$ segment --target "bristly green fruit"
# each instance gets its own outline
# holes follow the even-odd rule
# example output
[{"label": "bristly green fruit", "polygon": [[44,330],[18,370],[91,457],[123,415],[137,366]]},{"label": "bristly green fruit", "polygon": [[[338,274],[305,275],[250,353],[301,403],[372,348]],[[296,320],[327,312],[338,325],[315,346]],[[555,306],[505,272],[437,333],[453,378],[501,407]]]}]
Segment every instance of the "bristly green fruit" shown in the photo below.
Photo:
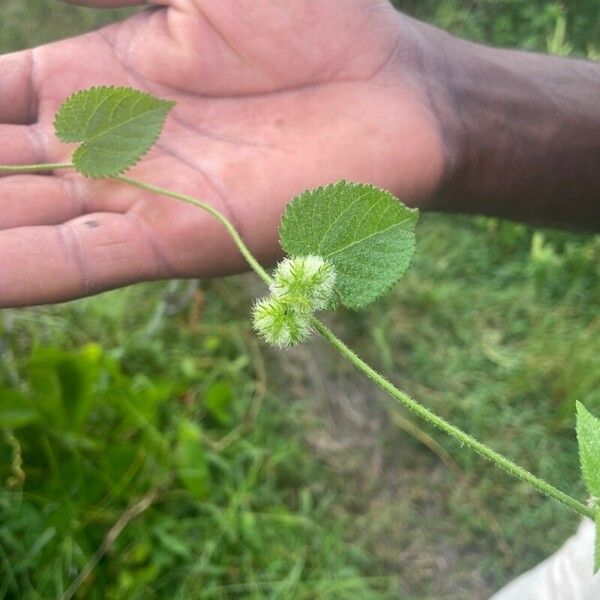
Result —
[{"label": "bristly green fruit", "polygon": [[95,87],[75,93],[64,102],[56,116],[54,124],[57,137],[65,142],[82,142],[73,154],[72,161],[76,169],[85,176],[94,178],[119,176],[138,162],[155,144],[162,130],[166,117],[176,103],[159,99],[149,94],[126,87]]},{"label": "bristly green fruit", "polygon": [[279,348],[288,348],[306,341],[312,332],[310,322],[311,313],[298,304],[292,303],[279,296],[273,295],[257,301],[253,309],[253,325],[256,332],[267,344]]},{"label": "bristly green fruit", "polygon": [[306,310],[310,312],[325,310],[333,303],[335,292],[334,287],[336,279],[336,272],[331,264],[320,257],[309,255],[311,256],[287,258],[279,263],[273,275],[274,282],[270,287],[271,293],[276,296],[288,298],[292,301],[306,306]]},{"label": "bristly green fruit", "polygon": [[333,303],[336,274],[331,264],[316,256],[286,258],[278,264],[273,275],[273,280],[270,286],[271,295],[256,302],[253,311],[253,325],[255,330],[264,341],[277,348],[287,348],[303,342],[309,337],[312,331],[310,321],[315,311],[327,309]]},{"label": "bristly green fruit", "polygon": [[419,211],[407,207],[390,193],[371,185],[341,181],[335,184],[307,191],[294,199],[287,207],[280,228],[281,245],[289,256],[314,255],[319,256],[331,263],[337,273],[336,290],[343,305],[353,309],[359,309],[371,303],[389,291],[396,282],[404,275],[411,263],[415,252],[415,228]]}]

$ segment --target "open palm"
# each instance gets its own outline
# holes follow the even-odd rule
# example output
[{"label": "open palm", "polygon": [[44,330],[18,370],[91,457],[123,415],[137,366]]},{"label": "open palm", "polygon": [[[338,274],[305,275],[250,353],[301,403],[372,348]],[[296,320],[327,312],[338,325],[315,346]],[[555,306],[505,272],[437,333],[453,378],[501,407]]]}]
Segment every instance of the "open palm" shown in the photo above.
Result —
[{"label": "open palm", "polygon": [[[131,172],[136,178],[192,195],[214,205],[231,219],[255,254],[267,263],[278,256],[277,226],[286,202],[303,189],[343,178],[377,183],[414,202],[429,195],[438,184],[444,161],[437,127],[412,63],[417,53],[410,22],[385,3],[372,0],[163,0],[127,20],[90,34],[0,58],[0,164],[50,163],[68,161],[72,148],[55,140],[52,121],[58,106],[74,91],[95,85],[129,85],[178,102],[155,149]],[[54,174],[9,176],[0,180],[0,307],[27,305],[69,299],[138,281],[168,277],[211,276],[243,269],[243,260],[220,225],[195,208],[110,181],[91,181],[71,172],[58,171]],[[104,0],[104,5],[131,4],[132,0]]]}]

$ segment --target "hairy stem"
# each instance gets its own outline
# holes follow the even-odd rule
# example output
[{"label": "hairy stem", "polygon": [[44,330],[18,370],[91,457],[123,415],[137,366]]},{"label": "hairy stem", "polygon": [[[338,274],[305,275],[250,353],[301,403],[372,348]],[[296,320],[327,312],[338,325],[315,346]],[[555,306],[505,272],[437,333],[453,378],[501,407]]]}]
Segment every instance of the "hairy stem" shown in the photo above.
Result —
[{"label": "hairy stem", "polygon": [[[481,456],[489,460],[513,476],[531,485],[541,493],[557,500],[581,515],[594,519],[594,511],[579,501],[526,470],[429,410],[400,390],[361,359],[318,319],[312,318],[312,325],[325,339],[360,371],[392,397],[423,419],[440,429],[460,443],[465,445]],[[118,177],[119,180],[152,192],[184,201],[207,211],[224,225],[252,269],[269,285],[273,280],[253,256],[230,221],[216,209],[194,198],[124,177]]]},{"label": "hairy stem", "polygon": [[407,408],[427,422],[442,430],[462,445],[467,446],[476,453],[492,462],[513,476],[531,485],[541,493],[557,500],[581,515],[594,519],[594,510],[521,467],[429,410],[400,390],[366,363],[348,347],[320,321],[313,319],[312,323],[316,330],[336,349],[360,371],[392,397],[400,402]]},{"label": "hairy stem", "polygon": [[272,284],[272,279],[252,254],[233,225],[223,214],[213,207],[188,195],[176,192],[123,176],[114,178],[119,181],[157,194],[173,198],[193,205],[209,213],[225,227],[241,253],[250,266],[267,285]]},{"label": "hairy stem", "polygon": [[[397,388],[389,381],[365,362],[347,346],[330,330],[314,316],[311,321],[315,329],[356,368],[387,393],[425,421],[440,429],[454,439],[516,478],[529,484],[543,494],[557,500],[581,515],[593,519],[595,518],[594,510],[513,462],[434,413]],[[156,194],[173,198],[195,206],[209,213],[224,226],[249,265],[266,284],[270,285],[273,280],[252,254],[231,222],[218,210],[206,203],[187,195],[123,176],[113,178],[119,181]],[[0,166],[0,173],[26,173],[73,168],[71,162],[22,166]]]},{"label": "hairy stem", "polygon": [[47,164],[42,164],[19,166],[0,165],[0,173],[15,174],[22,174],[63,169],[75,168],[72,163],[49,163]]}]

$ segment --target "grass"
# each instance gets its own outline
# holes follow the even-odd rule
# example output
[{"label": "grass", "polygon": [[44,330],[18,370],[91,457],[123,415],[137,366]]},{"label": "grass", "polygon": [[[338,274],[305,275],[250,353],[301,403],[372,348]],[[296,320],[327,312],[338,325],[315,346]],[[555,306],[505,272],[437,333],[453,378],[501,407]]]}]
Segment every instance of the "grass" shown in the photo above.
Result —
[{"label": "grass", "polygon": [[[600,300],[599,239],[547,231],[543,232],[492,220],[439,217],[427,217],[420,228],[420,251],[414,268],[397,293],[365,316],[365,320],[353,325],[355,344],[369,349],[370,358],[406,388],[445,417],[555,484],[585,496],[580,481],[574,432],[574,400],[580,399],[597,414],[600,410],[600,377],[596,361],[600,348],[598,306]],[[577,518],[492,468],[480,459],[427,431],[442,443],[456,461],[458,474],[450,472],[433,491],[445,491],[440,509],[445,516],[435,533],[450,526],[449,540],[456,546],[467,531],[466,548],[486,557],[477,568],[498,585],[506,577],[536,563],[567,536]]]},{"label": "grass", "polygon": [[[354,374],[317,339],[297,351],[275,354],[258,345],[247,328],[252,276],[200,284],[181,282],[146,284],[62,306],[0,313],[0,598],[61,598],[85,568],[91,575],[78,587],[77,598],[272,598],[443,599],[486,598],[503,583],[552,552],[575,528],[577,519],[556,503],[541,497],[419,423]],[[366,312],[333,316],[331,325],[381,369],[423,402],[557,485],[582,494],[573,429],[573,405],[577,398],[600,415],[600,319],[600,238],[525,227],[491,219],[427,215],[418,227],[419,253],[413,269],[393,295]],[[475,38],[528,47],[585,53],[596,21],[583,19],[594,2],[570,4],[566,37],[557,36],[557,22],[566,15],[555,2],[404,2],[402,6]],[[45,0],[6,0],[0,10],[0,46],[6,51],[75,33],[120,15],[77,9]]]},{"label": "grass", "polygon": [[0,52],[5,53],[76,35],[85,31],[89,31],[130,14],[132,10],[93,10],[77,7],[53,0],[3,0],[0,10],[1,19],[0,24]]},{"label": "grass", "polygon": [[[0,496],[0,541],[4,558],[2,585],[9,598],[62,597],[68,582],[87,565],[99,547],[107,550],[78,597],[99,598],[175,597],[180,598],[265,597],[379,597],[375,591],[389,585],[388,581],[371,582],[360,573],[368,559],[362,550],[345,546],[346,516],[337,514],[337,494],[327,489],[330,474],[323,463],[305,451],[302,434],[305,415],[300,404],[285,403],[268,389],[263,352],[237,317],[242,307],[228,307],[224,299],[233,292],[223,283],[194,291],[194,301],[176,316],[164,317],[168,301],[186,289],[186,284],[142,286],[58,308],[4,313],[4,337],[11,349],[4,361],[4,380],[15,379],[10,389],[21,394],[19,416],[12,411],[4,388],[4,425],[22,419],[15,431],[26,474],[25,480],[5,486]],[[2,449],[0,474],[4,482],[16,474],[8,443]],[[127,524],[120,536],[110,542],[111,531],[123,519]],[[141,501],[150,503],[136,519],[127,515]],[[11,356],[16,356],[17,368],[10,373]],[[32,407],[33,415],[23,414],[23,407]]]}]

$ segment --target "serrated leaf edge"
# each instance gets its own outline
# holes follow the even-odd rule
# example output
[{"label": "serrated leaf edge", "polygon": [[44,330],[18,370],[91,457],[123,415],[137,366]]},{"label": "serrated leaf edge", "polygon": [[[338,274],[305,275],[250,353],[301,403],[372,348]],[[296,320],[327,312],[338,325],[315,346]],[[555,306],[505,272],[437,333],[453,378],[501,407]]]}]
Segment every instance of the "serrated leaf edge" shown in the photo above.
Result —
[{"label": "serrated leaf edge", "polygon": [[166,115],[162,122],[161,129],[152,141],[139,157],[131,164],[111,174],[92,174],[91,172],[85,173],[79,169],[75,161],[75,156],[79,150],[83,148],[86,144],[86,142],[82,143],[74,152],[72,156],[73,158],[73,163],[77,171],[86,177],[93,179],[111,178],[117,177],[122,175],[137,165],[150,151],[156,144],[162,133],[162,129],[166,120]]},{"label": "serrated leaf edge", "polygon": [[576,401],[576,434],[578,445],[578,452],[581,471],[587,490],[592,498],[594,495],[593,491],[589,489],[587,473],[584,468],[583,446],[582,431],[580,425],[582,422],[583,416],[598,420],[585,406],[581,401]]},{"label": "serrated leaf edge", "polygon": [[[286,206],[281,221],[281,226],[279,229],[279,242],[282,249],[287,252],[282,236],[286,226],[285,220],[292,208],[292,204],[302,196],[307,193],[314,194],[326,192],[341,185],[347,187],[360,186],[376,192],[383,192],[389,197],[394,200],[399,200],[390,192],[373,184],[367,183],[349,182],[348,180],[342,179],[335,182],[307,190],[295,196]],[[359,310],[365,308],[378,299],[389,293],[404,275],[408,272],[414,261],[416,254],[416,248],[413,248],[408,262],[405,269],[401,272],[396,280],[381,288],[379,295],[373,300],[363,303],[348,303],[343,301],[338,287],[335,288],[338,297],[341,304],[347,308],[353,310]],[[419,211],[420,210],[403,205],[413,215],[418,222]],[[408,218],[395,224],[389,228],[401,225],[410,219]],[[321,256],[321,258],[328,259],[331,255],[326,256],[328,257]]]},{"label": "serrated leaf edge", "polygon": [[[175,101],[166,100],[158,98],[147,92],[127,86],[93,86],[75,92],[65,99],[55,117],[53,123],[56,135],[62,141],[66,143],[80,143],[73,153],[72,158],[73,163],[77,171],[86,177],[93,179],[100,179],[105,178],[118,177],[137,165],[148,153],[154,147],[161,135],[167,118],[171,109],[176,105]],[[95,138],[86,141],[76,140],[68,140],[60,136],[57,127],[57,123],[68,103],[83,95],[99,90],[106,90],[112,92],[123,91],[132,92],[158,101],[165,105],[169,105],[169,109],[165,114],[161,121],[161,126],[158,133],[149,144],[139,157],[131,164],[117,171],[110,174],[94,174],[90,172],[85,173],[78,168],[75,157],[78,151]]]}]

